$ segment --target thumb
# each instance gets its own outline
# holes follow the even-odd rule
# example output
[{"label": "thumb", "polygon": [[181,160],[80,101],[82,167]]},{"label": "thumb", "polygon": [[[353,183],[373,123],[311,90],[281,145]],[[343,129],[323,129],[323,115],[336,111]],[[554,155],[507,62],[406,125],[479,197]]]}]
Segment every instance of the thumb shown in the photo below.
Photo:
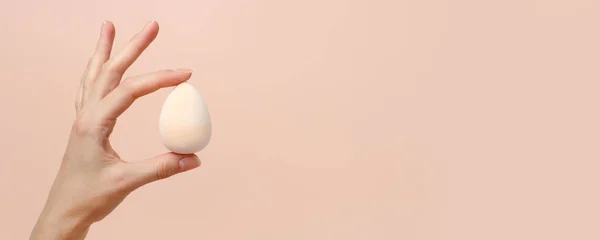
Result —
[{"label": "thumb", "polygon": [[196,168],[200,166],[200,159],[195,155],[183,155],[172,153],[165,153],[149,159],[137,162],[130,163],[132,168],[133,176],[132,176],[134,184],[137,187],[159,180],[167,178],[179,173],[181,173]]}]

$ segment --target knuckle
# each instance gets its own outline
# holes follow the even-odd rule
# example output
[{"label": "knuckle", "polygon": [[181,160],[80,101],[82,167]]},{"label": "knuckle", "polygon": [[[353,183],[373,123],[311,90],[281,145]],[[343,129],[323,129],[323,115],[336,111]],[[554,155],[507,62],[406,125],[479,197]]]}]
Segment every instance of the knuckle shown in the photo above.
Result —
[{"label": "knuckle", "polygon": [[175,174],[176,173],[175,169],[172,164],[166,161],[162,161],[164,162],[159,162],[156,167],[156,179],[160,180],[163,179],[167,178]]},{"label": "knuckle", "polygon": [[120,84],[121,87],[125,90],[129,90],[133,89],[134,85],[134,84],[131,78],[127,78],[123,80]]},{"label": "knuckle", "polygon": [[116,65],[112,60],[108,60],[102,64],[102,69],[106,72],[110,73],[112,75],[116,75],[121,76],[122,74],[122,72],[117,63]]},{"label": "knuckle", "polygon": [[76,120],[73,127],[76,134],[80,136],[86,136],[91,134],[92,130],[92,126],[91,121],[88,120],[88,118],[81,118],[77,120]]},{"label": "knuckle", "polygon": [[114,64],[109,60],[102,64],[102,68],[104,71],[111,72],[115,72],[116,69],[115,68]]},{"label": "knuckle", "polygon": [[87,65],[88,69],[94,62],[94,57],[93,56],[89,58],[88,57]]},{"label": "knuckle", "polygon": [[136,87],[136,82],[130,79],[124,79],[119,85],[119,86],[124,93],[128,95],[132,98],[137,98],[136,91],[137,85]]},{"label": "knuckle", "polygon": [[107,136],[111,130],[110,125],[97,121],[89,116],[86,112],[80,112],[81,116],[77,119],[73,125],[73,131],[76,136],[85,137],[93,137],[93,138],[101,136]]},{"label": "knuckle", "polygon": [[101,123],[96,126],[95,127],[93,131],[94,134],[97,135],[104,137],[108,137],[112,132],[116,124],[116,120],[111,119],[108,119],[101,121]]}]

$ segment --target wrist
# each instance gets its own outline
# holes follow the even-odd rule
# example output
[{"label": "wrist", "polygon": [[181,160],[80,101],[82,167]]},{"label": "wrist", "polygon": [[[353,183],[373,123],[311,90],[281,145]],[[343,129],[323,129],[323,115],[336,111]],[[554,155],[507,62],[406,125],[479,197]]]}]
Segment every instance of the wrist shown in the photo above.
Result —
[{"label": "wrist", "polygon": [[85,238],[89,229],[90,225],[85,224],[81,221],[76,219],[63,217],[53,216],[50,214],[42,213],[35,226],[33,230],[31,235],[30,240],[80,240]]}]

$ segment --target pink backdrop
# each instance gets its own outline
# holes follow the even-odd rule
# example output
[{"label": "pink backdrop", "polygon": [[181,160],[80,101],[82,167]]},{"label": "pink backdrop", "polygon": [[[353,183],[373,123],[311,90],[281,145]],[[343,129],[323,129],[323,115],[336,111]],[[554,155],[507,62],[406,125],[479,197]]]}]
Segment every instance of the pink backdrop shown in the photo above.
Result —
[{"label": "pink backdrop", "polygon": [[[395,1],[323,0],[297,1],[257,0],[83,1],[1,0],[0,5],[0,110],[1,153],[0,168],[0,239],[26,239],[42,206],[62,156],[74,114],[74,101],[79,78],[92,51],[103,19],[114,21],[117,31],[116,50],[150,19],[161,24],[161,34],[130,71],[131,75],[158,69],[184,67],[196,70],[191,82],[200,90],[209,105],[214,126],[212,143],[198,155],[204,160],[202,168],[141,188],[129,197],[113,214],[92,228],[88,239],[332,239],[600,239],[600,135],[599,92],[600,67],[599,0],[519,0],[497,1],[455,0]],[[140,159],[165,151],[158,136],[158,114],[169,89],[140,99],[120,120],[113,136],[114,146],[126,160]]]}]

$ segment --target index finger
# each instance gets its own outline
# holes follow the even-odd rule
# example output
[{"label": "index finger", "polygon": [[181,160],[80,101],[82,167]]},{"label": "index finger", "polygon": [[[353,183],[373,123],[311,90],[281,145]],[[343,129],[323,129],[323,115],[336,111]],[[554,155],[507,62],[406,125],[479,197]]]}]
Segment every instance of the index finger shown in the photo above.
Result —
[{"label": "index finger", "polygon": [[143,96],[164,88],[177,85],[188,80],[191,76],[191,70],[187,69],[180,69],[178,70],[164,70],[134,77],[124,80],[116,89],[111,92],[100,102],[99,109],[97,109],[98,116],[103,120],[114,120],[130,107],[136,99]]}]

